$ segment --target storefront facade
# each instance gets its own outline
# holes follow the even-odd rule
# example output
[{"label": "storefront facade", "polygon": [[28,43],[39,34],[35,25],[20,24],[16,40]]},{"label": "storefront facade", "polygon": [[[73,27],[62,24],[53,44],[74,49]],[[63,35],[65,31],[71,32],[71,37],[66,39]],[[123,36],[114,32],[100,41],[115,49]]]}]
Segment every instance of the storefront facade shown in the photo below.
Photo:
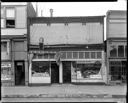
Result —
[{"label": "storefront facade", "polygon": [[[29,31],[29,80],[29,84],[44,84],[63,83],[106,83],[106,68],[104,54],[104,46],[103,42],[104,42],[103,30],[104,16],[98,16],[94,17],[53,17],[29,18],[29,24],[30,22]],[[41,51],[40,46],[40,39],[43,38],[43,48]]]},{"label": "storefront facade", "polygon": [[27,46],[27,17],[37,16],[35,14],[35,13],[34,9],[31,3],[21,2],[23,3],[13,2],[11,3],[3,2],[1,4],[1,49],[2,47],[1,54],[1,85],[3,86],[7,86],[24,85],[28,85],[28,63]]},{"label": "storefront facade", "polygon": [[107,61],[108,77],[108,81],[110,84],[113,83],[126,83],[127,69],[126,64],[127,66],[127,41],[126,36],[127,38],[126,33],[127,35],[126,30],[126,11],[117,11],[111,10],[113,11],[108,11],[107,14]]},{"label": "storefront facade", "polygon": [[[45,53],[40,54],[36,53],[37,57],[33,56],[29,69],[29,83],[32,84],[41,84],[64,83],[88,83],[95,82],[106,83],[106,69],[104,59],[104,51],[60,51],[60,59],[59,63],[57,63],[56,58],[57,53]],[[44,58],[43,55],[47,55],[48,56]],[[53,59],[52,57],[53,55]],[[68,55],[70,56],[67,56]]]}]

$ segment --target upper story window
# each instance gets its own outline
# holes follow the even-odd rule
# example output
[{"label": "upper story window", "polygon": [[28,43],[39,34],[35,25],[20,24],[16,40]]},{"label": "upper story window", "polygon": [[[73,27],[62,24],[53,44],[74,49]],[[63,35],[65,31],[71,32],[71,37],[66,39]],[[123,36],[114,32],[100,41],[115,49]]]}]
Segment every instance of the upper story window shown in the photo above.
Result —
[{"label": "upper story window", "polygon": [[15,18],[15,9],[13,8],[6,8],[6,18]]},{"label": "upper story window", "polygon": [[117,57],[117,50],[116,46],[112,45],[111,48],[110,53],[110,57]]},{"label": "upper story window", "polygon": [[6,15],[5,20],[6,18],[6,22],[5,25],[6,23],[6,28],[15,28],[15,9],[13,8],[6,8]]},{"label": "upper story window", "polygon": [[124,46],[123,45],[119,45],[118,48],[118,57],[124,57]]},{"label": "upper story window", "polygon": [[127,49],[126,45],[111,45],[110,48],[111,46],[110,51],[110,57],[115,57],[117,58],[124,57],[122,58],[126,57],[127,53]]}]

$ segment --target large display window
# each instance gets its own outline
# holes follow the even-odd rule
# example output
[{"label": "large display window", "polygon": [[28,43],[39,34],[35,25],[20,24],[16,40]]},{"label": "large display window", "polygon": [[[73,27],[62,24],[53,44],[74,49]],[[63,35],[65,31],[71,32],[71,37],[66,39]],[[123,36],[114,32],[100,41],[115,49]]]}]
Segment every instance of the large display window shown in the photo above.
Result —
[{"label": "large display window", "polygon": [[31,80],[32,78],[31,82],[34,83],[50,83],[50,63],[49,62],[41,61],[32,61],[31,74]]},{"label": "large display window", "polygon": [[2,63],[1,66],[1,79],[2,81],[11,80],[11,63]]},{"label": "large display window", "polygon": [[82,80],[80,81],[84,80],[82,81],[89,80],[102,79],[102,62],[100,61],[77,61],[75,62],[76,61],[72,62],[72,81],[77,81]]}]

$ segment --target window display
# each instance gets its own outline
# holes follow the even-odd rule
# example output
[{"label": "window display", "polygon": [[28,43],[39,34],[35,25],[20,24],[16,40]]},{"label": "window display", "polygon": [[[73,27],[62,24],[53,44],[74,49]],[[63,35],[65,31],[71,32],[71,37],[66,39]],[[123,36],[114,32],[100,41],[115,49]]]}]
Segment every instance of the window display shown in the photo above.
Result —
[{"label": "window display", "polygon": [[11,64],[9,63],[10,64],[6,64],[2,63],[1,66],[1,80],[11,80]]},{"label": "window display", "polygon": [[50,75],[49,66],[49,62],[43,62],[39,61],[41,62],[37,61],[38,62],[35,61],[33,62],[32,63],[32,77],[49,77]]},{"label": "window display", "polygon": [[72,65],[72,79],[78,79],[76,80],[81,79],[101,79],[102,77],[101,73],[102,69],[101,70],[102,64],[100,61],[95,61],[93,62],[89,61],[91,62],[86,61],[84,62],[73,62]]}]

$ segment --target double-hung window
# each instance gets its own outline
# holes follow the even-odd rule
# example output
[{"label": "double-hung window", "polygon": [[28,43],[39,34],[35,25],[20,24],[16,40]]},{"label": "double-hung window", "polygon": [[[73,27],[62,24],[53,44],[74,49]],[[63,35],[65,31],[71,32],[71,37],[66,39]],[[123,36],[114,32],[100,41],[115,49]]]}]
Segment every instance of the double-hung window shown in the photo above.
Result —
[{"label": "double-hung window", "polygon": [[15,9],[10,7],[11,8],[6,8],[6,28],[15,28]]}]

